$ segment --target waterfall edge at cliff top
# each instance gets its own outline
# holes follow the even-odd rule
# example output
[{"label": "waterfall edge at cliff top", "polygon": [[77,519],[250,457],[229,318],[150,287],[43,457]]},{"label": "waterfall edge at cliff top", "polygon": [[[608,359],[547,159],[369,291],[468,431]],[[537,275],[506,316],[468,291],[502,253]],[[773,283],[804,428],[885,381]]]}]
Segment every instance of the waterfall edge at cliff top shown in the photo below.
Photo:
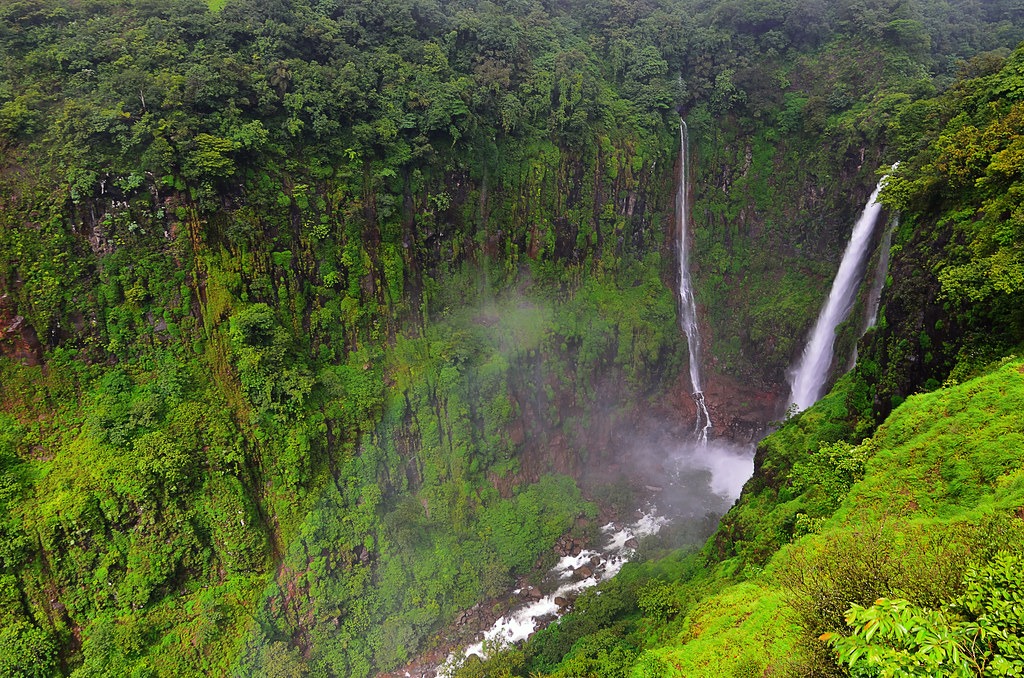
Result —
[{"label": "waterfall edge at cliff top", "polygon": [[865,259],[882,207],[877,201],[878,195],[888,175],[878,182],[853,229],[827,300],[821,310],[799,363],[792,376],[789,404],[796,407],[797,412],[803,411],[815,403],[822,396],[832,362],[836,328],[849,314],[862,280]]},{"label": "waterfall edge at cliff top", "polygon": [[689,249],[688,238],[689,214],[688,193],[689,157],[688,128],[684,120],[680,117],[680,142],[681,166],[677,192],[676,211],[679,236],[679,261],[680,271],[679,284],[680,306],[680,326],[687,338],[689,357],[689,375],[693,391],[692,395],[697,409],[695,432],[702,443],[707,441],[712,424],[703,394],[700,372],[700,359],[701,349],[696,307],[689,268]]}]

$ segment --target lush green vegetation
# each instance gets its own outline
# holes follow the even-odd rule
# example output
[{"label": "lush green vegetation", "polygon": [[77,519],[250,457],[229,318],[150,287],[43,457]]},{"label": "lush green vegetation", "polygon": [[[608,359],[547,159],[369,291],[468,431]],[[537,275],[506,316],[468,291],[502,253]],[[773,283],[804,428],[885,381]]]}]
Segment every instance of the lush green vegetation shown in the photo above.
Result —
[{"label": "lush green vegetation", "polygon": [[[618,459],[607,432],[663,397],[686,367],[672,289],[677,109],[686,113],[694,141],[696,277],[712,367],[764,388],[776,386],[814,314],[847,230],[885,157],[906,159],[886,198],[903,212],[882,323],[861,347],[862,362],[827,399],[762,443],[755,480],[705,548],[634,566],[524,648],[464,670],[580,676],[752,673],[779,657],[813,666],[833,655],[814,635],[828,632],[848,662],[922,651],[894,634],[849,636],[842,615],[911,615],[958,647],[981,625],[996,635],[1011,622],[992,594],[1018,585],[979,561],[1001,542],[1015,559],[1016,528],[1004,519],[1017,498],[1010,462],[1017,363],[990,370],[1021,341],[1020,52],[966,56],[1014,45],[1024,25],[1013,2],[615,2],[284,1],[0,0],[0,652],[0,675],[368,675],[404,664],[464,609],[501,593],[597,510],[575,481]],[[936,468],[900,479],[938,478],[865,540],[851,515],[878,522],[868,493],[893,492],[896,472]],[[890,563],[895,544],[918,547],[918,559],[855,592],[837,589],[847,575]],[[1015,649],[998,641],[990,654],[963,652],[973,662],[995,667]],[[941,425],[919,450],[911,433],[941,409]],[[877,433],[875,427],[912,392],[945,384],[951,389],[909,399]],[[714,657],[716,642],[747,643],[742,653]],[[953,566],[937,566],[941,544],[951,543]]]},{"label": "lush green vegetation", "polygon": [[[320,671],[359,676],[401,664],[459,611],[500,592],[592,508],[564,474],[598,460],[588,454],[587,407],[612,383],[623,397],[609,414],[651,394],[678,372],[682,352],[658,246],[672,181],[653,169],[670,166],[677,152],[662,119],[672,101],[664,61],[645,68],[630,95],[656,98],[655,108],[640,107],[609,81],[582,35],[538,7],[227,3],[213,14],[201,3],[3,3],[1,278],[6,305],[33,331],[10,339],[40,367],[4,362],[2,563],[6,671],[111,675]],[[543,446],[556,433],[567,442],[554,454]],[[518,280],[524,293],[496,293]]]}]

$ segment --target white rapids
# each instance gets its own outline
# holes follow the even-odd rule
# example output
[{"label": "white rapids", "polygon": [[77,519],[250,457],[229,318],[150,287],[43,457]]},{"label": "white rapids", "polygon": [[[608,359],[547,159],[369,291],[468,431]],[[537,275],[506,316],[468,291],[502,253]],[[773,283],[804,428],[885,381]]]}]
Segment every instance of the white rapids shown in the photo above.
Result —
[{"label": "white rapids", "polygon": [[[633,523],[621,526],[609,523],[601,528],[603,546],[598,550],[584,549],[578,556],[563,556],[551,570],[560,583],[554,590],[538,600],[527,604],[497,620],[476,643],[450,656],[437,670],[437,678],[447,678],[471,655],[486,657],[488,650],[503,647],[526,639],[536,631],[543,618],[560,615],[563,609],[554,601],[558,598],[574,597],[580,592],[614,576],[636,551],[630,541],[655,534],[669,521],[652,510]],[[585,566],[591,569],[593,575],[580,579],[574,579],[575,570]]]}]

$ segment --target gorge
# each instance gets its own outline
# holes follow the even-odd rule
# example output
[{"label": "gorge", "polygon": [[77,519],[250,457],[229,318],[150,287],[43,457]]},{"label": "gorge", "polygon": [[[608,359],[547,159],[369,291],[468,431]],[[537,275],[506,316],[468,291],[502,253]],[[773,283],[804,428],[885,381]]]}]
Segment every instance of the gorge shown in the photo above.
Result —
[{"label": "gorge", "polygon": [[[1020,659],[1013,640],[976,644],[972,628],[1002,633],[1020,623],[994,602],[1020,585],[1024,391],[1021,241],[1024,18],[1014,0],[840,0],[836,2],[304,0],[17,0],[0,3],[0,676],[400,676],[417,660],[438,661],[505,616],[505,628],[527,627],[516,606],[592,578],[543,630],[453,670],[453,678],[553,676],[865,675],[910,656],[922,675],[938,675],[930,649],[900,635],[893,616],[909,616],[955,646],[964,676]],[[873,273],[827,322],[809,395],[791,399],[788,379],[831,286],[849,293],[866,268]],[[632,560],[602,563],[597,550],[655,506],[663,519],[657,537],[628,544]],[[842,254],[862,208],[900,217],[861,245],[853,276]],[[876,169],[903,159],[878,191]],[[880,631],[865,638],[863,615],[878,619]],[[807,408],[783,420],[788,398]]]}]

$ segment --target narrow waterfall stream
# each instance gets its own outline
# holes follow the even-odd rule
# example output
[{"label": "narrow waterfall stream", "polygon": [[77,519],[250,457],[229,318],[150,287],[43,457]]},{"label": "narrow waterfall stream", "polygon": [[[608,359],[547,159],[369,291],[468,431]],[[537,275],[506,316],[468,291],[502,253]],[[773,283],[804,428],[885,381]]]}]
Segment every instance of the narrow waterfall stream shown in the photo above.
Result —
[{"label": "narrow waterfall stream", "polygon": [[822,395],[829,375],[832,362],[836,328],[849,315],[864,274],[864,264],[882,206],[876,200],[885,180],[883,176],[871,195],[866,206],[854,227],[828,298],[819,315],[797,367],[792,374],[790,404],[795,406],[797,412],[803,411],[815,403]]},{"label": "narrow waterfall stream", "polygon": [[706,443],[711,429],[713,425],[704,398],[700,373],[700,339],[697,318],[697,313],[689,267],[689,245],[688,241],[689,229],[689,153],[688,128],[684,120],[680,119],[681,168],[677,191],[676,212],[679,235],[679,255],[680,277],[679,289],[680,301],[680,322],[682,330],[687,337],[689,356],[689,374],[693,391],[692,396],[697,407],[695,431],[700,441]]},{"label": "narrow waterfall stream", "polygon": [[[899,214],[895,213],[887,224],[882,236],[878,251],[878,257],[870,288],[868,292],[863,324],[860,332],[861,336],[876,325],[881,301],[881,297],[884,290],[888,270],[893,230],[899,226]],[[859,356],[856,345],[847,364],[846,370],[849,371],[853,369]]]},{"label": "narrow waterfall stream", "polygon": [[888,270],[893,230],[899,227],[899,213],[895,213],[888,223],[882,237],[879,247],[879,256],[869,295],[864,331],[874,327],[877,322],[882,293],[885,286]]}]

